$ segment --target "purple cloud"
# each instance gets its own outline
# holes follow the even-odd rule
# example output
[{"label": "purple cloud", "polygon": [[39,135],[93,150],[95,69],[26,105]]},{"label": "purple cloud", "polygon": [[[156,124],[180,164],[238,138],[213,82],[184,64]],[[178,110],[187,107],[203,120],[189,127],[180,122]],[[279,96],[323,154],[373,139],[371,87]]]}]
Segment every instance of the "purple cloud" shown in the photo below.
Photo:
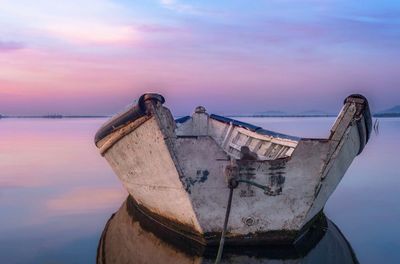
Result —
[{"label": "purple cloud", "polygon": [[21,49],[25,47],[24,46],[23,43],[19,42],[11,41],[1,41],[0,39],[0,52],[8,52]]},{"label": "purple cloud", "polygon": [[144,24],[136,26],[136,30],[137,30],[144,33],[180,33],[185,31],[186,29],[181,27],[171,26],[156,24]]}]

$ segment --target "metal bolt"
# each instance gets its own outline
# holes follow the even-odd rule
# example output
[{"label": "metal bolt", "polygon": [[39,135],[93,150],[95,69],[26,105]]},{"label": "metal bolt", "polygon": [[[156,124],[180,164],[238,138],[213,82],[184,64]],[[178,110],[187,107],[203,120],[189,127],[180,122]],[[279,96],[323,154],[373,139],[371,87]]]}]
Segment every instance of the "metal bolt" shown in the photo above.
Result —
[{"label": "metal bolt", "polygon": [[255,219],[252,217],[248,217],[244,219],[244,221],[247,226],[251,226],[255,224]]}]

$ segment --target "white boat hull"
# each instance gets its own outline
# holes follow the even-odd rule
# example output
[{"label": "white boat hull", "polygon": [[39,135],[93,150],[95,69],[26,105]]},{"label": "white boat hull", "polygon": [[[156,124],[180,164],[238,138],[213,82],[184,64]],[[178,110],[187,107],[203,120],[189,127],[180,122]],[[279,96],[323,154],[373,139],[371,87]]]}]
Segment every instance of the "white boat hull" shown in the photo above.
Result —
[{"label": "white boat hull", "polygon": [[[364,146],[369,136],[368,125],[369,111],[366,100],[349,97],[334,125],[329,139],[300,139],[271,134],[247,127],[219,117],[210,116],[202,111],[193,114],[191,118],[177,126],[168,109],[159,102],[151,100],[145,101],[149,110],[142,116],[116,129],[96,142],[98,147],[141,210],[162,224],[203,244],[215,244],[219,239],[223,225],[229,192],[227,181],[227,168],[234,165],[240,179],[264,186],[264,190],[242,181],[234,191],[227,235],[227,243],[292,243],[307,227],[323,208],[327,200],[338,184],[353,160]],[[244,158],[238,147],[247,146],[254,158]]]}]

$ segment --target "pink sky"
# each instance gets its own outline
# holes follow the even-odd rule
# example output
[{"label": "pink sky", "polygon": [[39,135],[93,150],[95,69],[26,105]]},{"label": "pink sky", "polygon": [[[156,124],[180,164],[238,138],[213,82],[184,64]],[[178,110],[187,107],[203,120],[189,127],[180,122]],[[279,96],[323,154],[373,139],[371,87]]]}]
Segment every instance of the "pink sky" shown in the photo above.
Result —
[{"label": "pink sky", "polygon": [[372,1],[362,9],[350,1],[327,3],[304,1],[257,1],[251,7],[240,2],[228,7],[222,4],[170,1],[151,1],[141,4],[123,1],[91,0],[79,5],[75,2],[57,3],[47,0],[32,6],[21,0],[1,2],[4,15],[1,19],[0,60],[0,113],[14,115],[59,113],[64,114],[113,114],[146,92],[158,92],[166,96],[168,106],[178,115],[188,114],[199,104],[205,105],[209,111],[225,114],[245,114],[270,110],[297,112],[315,109],[337,113],[344,97],[352,93],[364,93],[370,100],[374,111],[400,104],[399,50],[398,21],[395,10],[399,5],[389,1],[390,6],[377,8]]}]

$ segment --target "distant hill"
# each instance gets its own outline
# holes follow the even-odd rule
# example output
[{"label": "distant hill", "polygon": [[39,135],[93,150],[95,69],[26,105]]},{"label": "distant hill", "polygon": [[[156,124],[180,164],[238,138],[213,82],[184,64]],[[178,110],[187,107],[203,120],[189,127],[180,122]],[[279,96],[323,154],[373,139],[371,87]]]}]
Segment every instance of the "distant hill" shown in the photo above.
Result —
[{"label": "distant hill", "polygon": [[270,110],[271,111],[266,111],[255,113],[254,116],[278,116],[276,117],[282,116],[286,116],[291,115],[287,113],[282,111]]},{"label": "distant hill", "polygon": [[330,113],[319,110],[310,110],[302,112],[301,112],[296,115],[300,116],[335,116],[335,114]]},{"label": "distant hill", "polygon": [[281,111],[277,111],[273,110],[271,111],[267,111],[255,113],[253,116],[256,117],[322,117],[334,116],[336,115],[332,114],[322,111],[318,110],[310,110],[302,112],[296,113],[289,113]]},{"label": "distant hill", "polygon": [[400,105],[397,105],[393,107],[376,113],[373,115],[376,117],[400,117]]},{"label": "distant hill", "polygon": [[377,113],[377,114],[386,113],[399,113],[400,115],[400,105],[397,105],[393,107]]},{"label": "distant hill", "polygon": [[[324,111],[318,110],[311,110],[295,113],[289,113],[281,111],[271,110],[270,111],[258,112],[252,115],[252,116],[257,117],[334,117],[338,114],[329,113]],[[373,114],[374,117],[400,117],[400,105],[397,105],[393,107]]]},{"label": "distant hill", "polygon": [[25,118],[30,119],[28,118],[37,119],[44,118],[49,119],[53,119],[72,118],[108,118],[112,116],[104,115],[66,115],[52,114],[50,115],[28,115],[30,116],[20,115],[10,116],[0,115],[0,118]]}]

